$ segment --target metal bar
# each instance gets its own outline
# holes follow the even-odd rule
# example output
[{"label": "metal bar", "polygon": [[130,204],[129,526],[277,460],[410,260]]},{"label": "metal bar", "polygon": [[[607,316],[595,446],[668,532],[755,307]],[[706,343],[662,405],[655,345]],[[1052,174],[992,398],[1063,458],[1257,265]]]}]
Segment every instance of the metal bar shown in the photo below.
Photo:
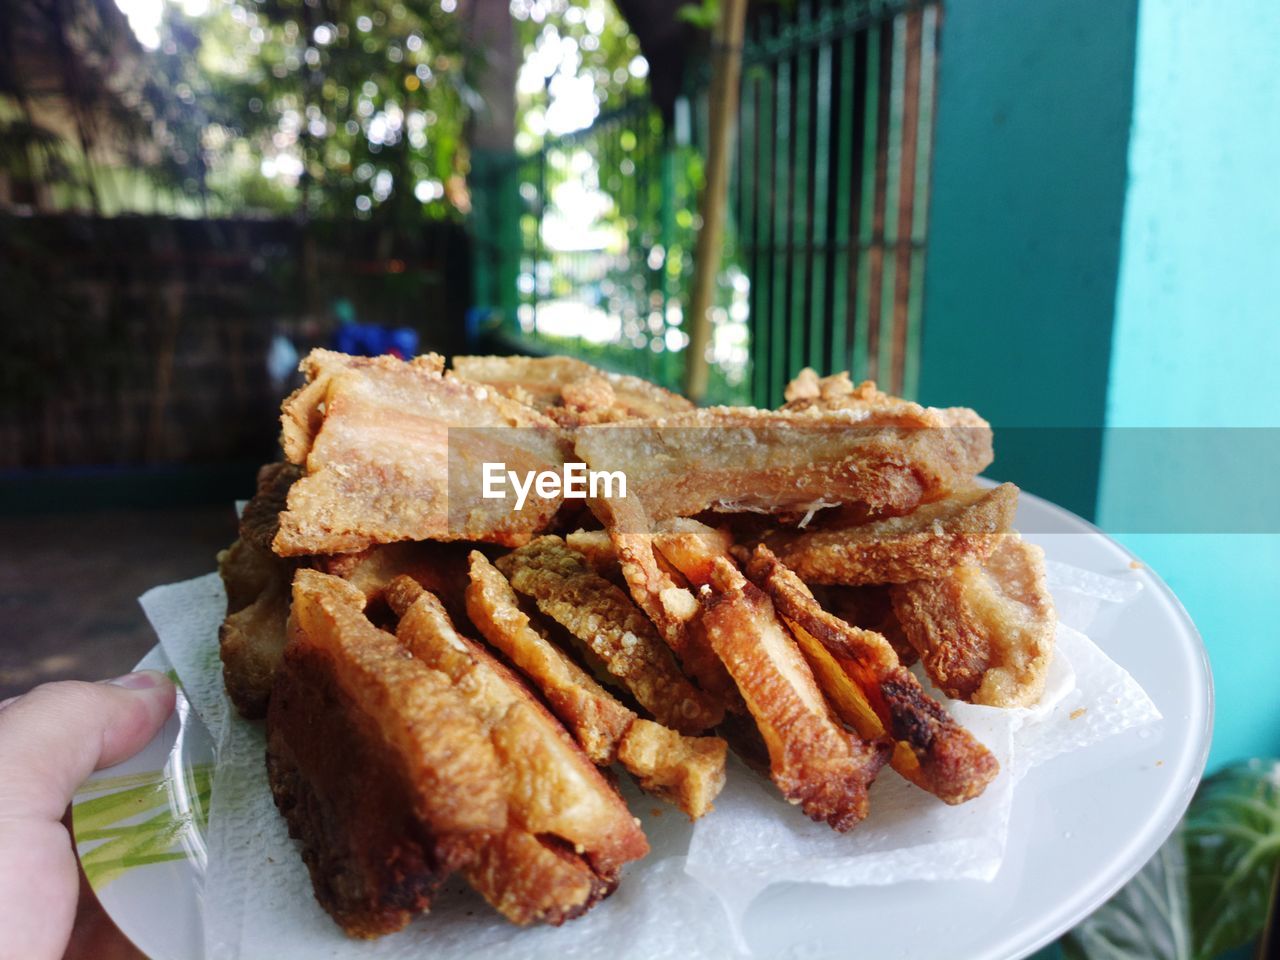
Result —
[{"label": "metal bar", "polygon": [[837,135],[835,200],[833,242],[830,340],[829,344],[830,370],[834,372],[848,363],[846,341],[850,312],[846,297],[850,289],[848,255],[851,210],[857,195],[858,187],[852,163],[854,130],[859,124],[860,107],[855,100],[855,38],[849,34],[841,42],[839,59],[840,65],[840,79],[833,104]]},{"label": "metal bar", "polygon": [[788,231],[788,209],[790,178],[785,176],[790,129],[787,119],[790,113],[791,91],[790,61],[783,61],[779,66],[774,94],[774,112],[775,128],[772,188],[774,209],[770,243],[773,267],[772,300],[769,325],[770,339],[768,406],[776,403],[781,397],[786,375],[785,315],[787,272],[786,259],[779,248],[785,241]]},{"label": "metal bar", "polygon": [[[793,198],[790,205],[791,223],[789,250],[790,268],[790,312],[787,318],[788,343],[785,374],[789,377],[806,364],[806,337],[805,310],[808,291],[808,271],[812,263],[807,248],[810,238],[813,199],[810,190],[810,97],[812,68],[809,53],[804,51],[795,56],[796,74],[793,98],[792,169]],[[803,27],[809,22],[811,6],[807,1],[798,6],[798,22]]]},{"label": "metal bar", "polygon": [[925,264],[924,244],[926,236],[932,150],[933,123],[935,113],[938,24],[942,8],[934,3],[922,9],[922,22],[917,173],[911,237],[912,249],[912,280],[908,316],[908,328],[903,371],[903,394],[912,399],[918,395],[923,315],[923,284]]},{"label": "metal bar", "polygon": [[818,47],[816,68],[817,80],[815,87],[815,131],[812,233],[816,249],[810,263],[811,277],[809,315],[809,341],[807,347],[807,364],[825,373],[831,371],[827,352],[829,315],[825,298],[827,290],[827,260],[831,253],[828,231],[828,218],[831,147],[832,51],[829,42]]},{"label": "metal bar", "polygon": [[878,242],[883,233],[884,213],[884,143],[887,138],[888,116],[888,45],[891,41],[891,31],[877,24],[868,30],[866,121],[863,158],[864,166],[860,243],[863,248],[859,266],[859,284],[861,291],[857,305],[857,332],[853,357],[855,378],[876,377],[882,252]]},{"label": "metal bar", "polygon": [[920,85],[920,48],[922,37],[921,11],[914,10],[904,14],[904,34],[901,139],[900,182],[898,192],[898,211],[892,347],[892,366],[895,389],[900,392],[904,386],[913,260],[911,248],[916,179]]},{"label": "metal bar", "polygon": [[774,106],[776,102],[775,77],[766,73],[760,80],[758,93],[759,115],[757,127],[757,202],[758,212],[754,235],[753,284],[759,341],[754,350],[758,361],[753,374],[754,402],[759,407],[769,406],[772,386],[773,325],[772,300],[773,278],[771,269],[774,251],[772,244],[776,221],[775,193],[777,188],[773,159],[776,140],[771,134],[774,128]]}]

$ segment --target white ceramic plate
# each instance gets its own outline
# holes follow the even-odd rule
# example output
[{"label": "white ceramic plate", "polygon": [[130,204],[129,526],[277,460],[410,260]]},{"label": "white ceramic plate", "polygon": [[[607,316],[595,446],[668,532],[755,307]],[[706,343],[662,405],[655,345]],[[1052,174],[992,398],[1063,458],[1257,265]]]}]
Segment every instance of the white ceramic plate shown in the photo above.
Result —
[{"label": "white ceramic plate", "polygon": [[[1015,792],[1006,858],[995,881],[914,882],[881,887],[837,888],[803,883],[769,887],[752,906],[744,923],[747,938],[757,956],[910,958],[914,960],[1003,960],[1026,956],[1061,935],[1126,883],[1171,832],[1190,801],[1206,762],[1212,722],[1212,684],[1204,648],[1194,625],[1172,593],[1152,571],[1132,569],[1133,556],[1083,520],[1039,498],[1023,494],[1016,520],[1025,537],[1045,547],[1048,558],[1106,575],[1141,578],[1147,588],[1127,604],[1103,612],[1089,631],[1095,641],[1138,680],[1164,716],[1163,724],[1128,732],[1031,769]],[[178,712],[142,754],[94,776],[78,794],[73,812],[77,848],[101,903],[122,931],[154,960],[196,960],[203,956],[202,901],[209,774],[213,757],[209,735],[180,695]],[[169,669],[158,647],[138,665],[143,668]]]}]

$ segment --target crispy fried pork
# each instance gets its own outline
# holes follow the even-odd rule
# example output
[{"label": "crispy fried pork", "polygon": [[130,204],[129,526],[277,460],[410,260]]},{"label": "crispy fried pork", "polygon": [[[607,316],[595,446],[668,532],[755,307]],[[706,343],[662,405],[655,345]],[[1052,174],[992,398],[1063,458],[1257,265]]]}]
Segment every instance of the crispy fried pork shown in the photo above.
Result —
[{"label": "crispy fried pork", "polygon": [[1043,551],[1010,532],[981,565],[968,564],[955,568],[944,577],[896,585],[891,590],[895,611],[907,638],[920,653],[921,660],[934,683],[951,697],[997,707],[1034,705],[1042,694],[1053,647],[1057,616],[1045,580]]},{"label": "crispy fried pork", "polygon": [[856,585],[905,582],[941,577],[957,565],[984,560],[1011,527],[1017,504],[1018,487],[1007,483],[989,490],[975,485],[937,501],[920,506],[906,515],[886,518],[850,526],[823,526],[804,530],[792,529],[778,530],[764,536],[764,542],[790,568],[807,583]]},{"label": "crispy fried pork", "polygon": [[[949,804],[961,803],[980,795],[999,768],[989,751],[951,718],[944,708],[924,692],[915,676],[901,665],[890,644],[880,634],[852,626],[822,609],[800,579],[763,546],[756,547],[747,566],[747,575],[771,597],[775,607],[792,629],[836,711],[868,740],[889,733],[898,744],[891,762],[895,770]],[[831,676],[829,659],[856,688],[858,703],[850,703],[845,686]]]},{"label": "crispy fried pork", "polygon": [[267,715],[267,765],[273,796],[302,850],[319,904],[353,937],[374,937],[399,929],[426,907],[446,876],[470,863],[488,836],[507,827],[507,799],[498,755],[486,729],[447,676],[414,658],[395,637],[373,626],[363,614],[364,595],[344,580],[304,569],[295,577],[290,638]]},{"label": "crispy fried pork", "polygon": [[272,542],[279,528],[279,514],[285,510],[288,491],[294,482],[302,476],[303,470],[293,463],[270,463],[259,468],[255,495],[249,500],[241,514],[239,522],[240,539],[263,551],[270,551]]},{"label": "crispy fried pork", "polygon": [[854,386],[847,371],[820,379],[811,368],[805,368],[785,389],[783,411],[795,412],[814,411],[846,411],[866,425],[896,426],[931,431],[946,431],[971,476],[979,473],[993,461],[992,433],[989,424],[969,408],[931,408],[879,391],[873,381],[866,381]]},{"label": "crispy fried pork", "polygon": [[818,585],[807,583],[823,608],[848,624],[878,633],[889,641],[903,666],[912,666],[919,658],[918,653],[906,638],[893,607],[890,585],[845,586],[839,585]]},{"label": "crispy fried pork", "polygon": [[219,652],[223,665],[224,682],[231,700],[241,714],[250,720],[264,717],[273,684],[282,659],[287,636],[286,629],[290,606],[290,584],[296,564],[240,539],[218,554],[219,571],[227,594],[227,615],[219,629]]},{"label": "crispy fried pork", "polygon": [[570,549],[560,537],[544,536],[498,559],[497,565],[517,592],[533,599],[541,613],[560,624],[598,656],[610,674],[623,683],[641,705],[661,723],[685,734],[698,734],[718,724],[724,710],[712,696],[696,687],[682,674],[672,654],[651,622],[619,587],[595,573],[582,555]]},{"label": "crispy fried pork", "polygon": [[765,741],[770,760],[770,775],[788,801],[798,804],[811,819],[825,821],[839,832],[848,831],[868,814],[867,789],[888,757],[890,746],[886,741],[869,743],[839,726],[795,640],[778,618],[768,597],[747,580],[729,559],[715,559],[710,586],[703,587],[700,596],[706,608],[702,620],[708,639],[735,681]]},{"label": "crispy fried pork", "polygon": [[491,386],[507,396],[531,406],[566,426],[660,416],[694,409],[689,401],[641,378],[603,371],[583,361],[563,356],[539,357],[466,356],[453,358],[453,370],[461,377]]},{"label": "crispy fried pork", "polygon": [[691,516],[706,510],[722,512],[804,513],[840,503],[861,501],[878,510],[903,513],[923,501],[939,499],[970,482],[976,466],[962,440],[952,429],[867,424],[849,410],[784,412],[722,407],[671,415],[655,420],[581,426],[575,433],[575,451],[595,471],[623,471],[628,478],[627,497],[639,498],[651,521]]},{"label": "crispy fried pork", "polygon": [[470,583],[466,591],[466,606],[471,621],[490,644],[500,650],[540,691],[549,706],[595,763],[602,766],[620,760],[646,791],[670,800],[694,820],[709,811],[725,780],[726,743],[715,737],[689,737],[639,717],[600,685],[535,627],[519,606],[515,593],[501,572],[478,551],[471,554]]},{"label": "crispy fried pork", "polygon": [[521,510],[515,510],[513,496],[497,499],[481,497],[484,462],[500,463],[522,476],[534,471],[560,470],[566,449],[560,430],[550,420],[484,386],[441,375],[439,357],[429,356],[406,362],[387,357],[357,360],[317,349],[301,363],[309,382],[284,402],[282,443],[291,462],[305,466],[305,475],[290,487],[273,548],[280,555],[355,552],[376,544],[408,540],[481,540],[510,545],[525,542],[551,520],[563,500],[558,496],[543,498],[532,492]]},{"label": "crispy fried pork", "polygon": [[564,729],[521,681],[475,642],[458,634],[439,599],[408,577],[400,577],[388,587],[387,600],[400,617],[396,636],[418,661],[444,674],[485,728],[499,759],[508,805],[508,829],[488,846],[475,868],[464,867],[468,880],[494,907],[515,923],[559,923],[583,912],[615,887],[621,866],[648,853],[648,842],[623,801]]}]

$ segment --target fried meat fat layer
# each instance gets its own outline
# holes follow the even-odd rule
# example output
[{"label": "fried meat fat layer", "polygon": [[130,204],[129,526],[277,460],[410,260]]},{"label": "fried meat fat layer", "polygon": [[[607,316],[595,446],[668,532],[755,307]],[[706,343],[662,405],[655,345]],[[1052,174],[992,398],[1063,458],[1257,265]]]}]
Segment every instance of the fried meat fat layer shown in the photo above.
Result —
[{"label": "fried meat fat layer", "polygon": [[867,789],[887,759],[890,747],[885,741],[869,743],[839,726],[795,640],[778,618],[768,597],[747,580],[731,561],[718,557],[713,566],[711,582],[700,594],[705,607],[703,623],[709,641],[724,662],[739,689],[768,749],[771,777],[788,800],[799,805],[812,820],[824,821],[838,831],[848,831],[868,814]]},{"label": "fried meat fat layer", "polygon": [[764,542],[789,567],[808,583],[857,585],[906,582],[943,576],[959,564],[981,562],[1011,528],[1017,504],[1018,488],[1007,483],[989,490],[974,485],[938,501],[920,506],[909,513],[854,525],[801,530],[779,530],[766,535]]},{"label": "fried meat fat layer", "polygon": [[[300,365],[309,381],[284,402],[282,443],[290,462],[305,466],[305,475],[291,486],[272,547],[280,555],[354,552],[376,544],[407,540],[480,540],[509,545],[523,543],[547,524],[562,503],[561,498],[531,495],[520,511],[509,500],[480,497],[484,462],[504,463],[519,475],[561,468],[566,448],[558,427],[549,419],[485,386],[440,374],[442,360],[433,354],[406,362],[389,357],[353,358],[316,349]],[[450,443],[451,429],[464,438]]]},{"label": "fried meat fat layer", "polygon": [[[514,676],[475,644],[457,633],[438,599],[406,576],[388,587],[388,602],[402,615],[396,636],[376,628],[363,614],[364,595],[346,581],[306,569],[294,581],[294,626],[268,716],[268,765],[273,792],[294,836],[300,838],[318,900],[349,934],[374,937],[402,927],[414,913],[429,908],[431,897],[449,873],[460,871],[480,894],[513,923],[560,923],[581,913],[614,888],[621,865],[648,852],[647,841],[622,800],[552,717]],[[369,776],[350,777],[350,750],[370,761]]]},{"label": "fried meat fat layer", "polygon": [[544,536],[498,559],[497,565],[517,592],[531,598],[543,614],[562,625],[600,659],[608,673],[624,684],[637,701],[661,723],[685,734],[698,734],[716,725],[723,718],[723,709],[714,698],[692,684],[681,671],[653,624],[619,587],[595,573],[583,556],[570,548],[559,536]]},{"label": "fried meat fat layer", "polygon": [[901,665],[892,647],[880,634],[849,625],[821,608],[803,582],[762,545],[753,552],[747,567],[748,576],[768,594],[798,640],[828,698],[840,716],[866,738],[875,739],[888,732],[897,744],[891,763],[897,772],[949,804],[959,804],[980,795],[998,772],[998,763],[989,751],[949,716],[943,707],[925,693],[916,677]]},{"label": "fried meat fat layer", "polygon": [[1042,695],[1053,646],[1057,618],[1045,578],[1043,550],[1008,533],[981,566],[970,564],[957,567],[941,578],[898,585],[891,589],[895,611],[907,638],[918,651],[931,679],[949,696],[988,706],[1007,707],[1034,705]]},{"label": "fried meat fat layer", "polygon": [[490,644],[499,650],[537,687],[552,710],[595,763],[604,766],[619,760],[647,792],[671,801],[694,820],[708,812],[724,784],[727,746],[719,737],[689,737],[639,716],[609,693],[535,627],[521,608],[508,580],[480,552],[473,552],[466,598],[467,610],[471,621]]}]

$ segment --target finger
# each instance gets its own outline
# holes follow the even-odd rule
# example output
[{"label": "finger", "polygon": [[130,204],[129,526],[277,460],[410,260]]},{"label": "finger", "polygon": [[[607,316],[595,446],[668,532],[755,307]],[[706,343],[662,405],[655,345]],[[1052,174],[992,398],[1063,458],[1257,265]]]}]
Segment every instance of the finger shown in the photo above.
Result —
[{"label": "finger", "polygon": [[163,674],[145,671],[100,684],[69,681],[41,685],[0,710],[0,798],[0,819],[59,821],[76,789],[95,769],[115,764],[139,751],[155,736],[174,707],[175,687]]}]

